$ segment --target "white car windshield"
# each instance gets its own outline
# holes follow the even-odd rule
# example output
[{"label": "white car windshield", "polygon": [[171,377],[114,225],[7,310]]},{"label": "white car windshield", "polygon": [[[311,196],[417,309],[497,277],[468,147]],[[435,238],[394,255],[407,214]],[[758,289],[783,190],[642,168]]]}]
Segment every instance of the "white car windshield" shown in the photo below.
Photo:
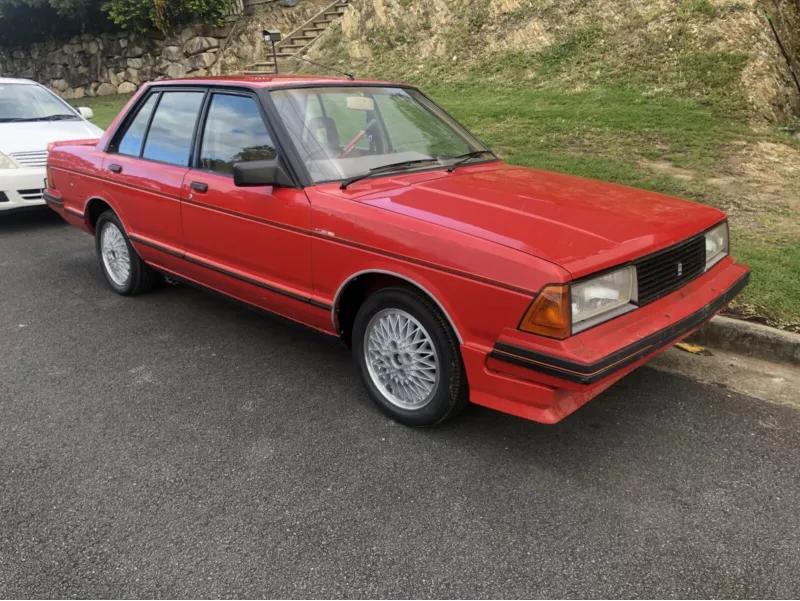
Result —
[{"label": "white car windshield", "polygon": [[445,167],[475,161],[497,160],[495,156],[466,130],[422,94],[413,89],[375,86],[322,87],[276,90],[270,94],[293,142],[315,183],[363,178],[372,174],[414,169]]},{"label": "white car windshield", "polygon": [[0,123],[69,120],[77,120],[81,118],[65,102],[44,88],[37,85],[0,83]]}]

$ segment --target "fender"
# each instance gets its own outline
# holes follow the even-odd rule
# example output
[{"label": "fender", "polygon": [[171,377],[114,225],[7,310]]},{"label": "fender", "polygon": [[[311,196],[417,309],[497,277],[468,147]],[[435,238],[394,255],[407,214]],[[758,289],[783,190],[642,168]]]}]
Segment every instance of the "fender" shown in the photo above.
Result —
[{"label": "fender", "polygon": [[453,329],[460,344],[465,344],[457,326],[444,304],[431,289],[430,285],[424,285],[412,277],[394,271],[390,271],[382,269],[366,269],[351,275],[342,282],[338,288],[333,300],[331,312],[331,320],[335,332],[339,332],[339,327],[337,315],[337,311],[340,298],[347,285],[360,276],[373,273],[393,276],[406,281],[412,284],[424,292],[435,302],[446,318]]}]

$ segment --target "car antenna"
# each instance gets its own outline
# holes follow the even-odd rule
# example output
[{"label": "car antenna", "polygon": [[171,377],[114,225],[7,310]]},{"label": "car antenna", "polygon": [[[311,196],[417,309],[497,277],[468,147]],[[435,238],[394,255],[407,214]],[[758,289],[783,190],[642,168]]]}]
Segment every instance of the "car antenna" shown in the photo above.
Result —
[{"label": "car antenna", "polygon": [[317,62],[311,60],[300,56],[296,56],[292,58],[301,60],[311,64],[317,66],[333,71],[346,76],[350,80],[352,81],[356,78],[353,74],[346,72],[334,67]]}]

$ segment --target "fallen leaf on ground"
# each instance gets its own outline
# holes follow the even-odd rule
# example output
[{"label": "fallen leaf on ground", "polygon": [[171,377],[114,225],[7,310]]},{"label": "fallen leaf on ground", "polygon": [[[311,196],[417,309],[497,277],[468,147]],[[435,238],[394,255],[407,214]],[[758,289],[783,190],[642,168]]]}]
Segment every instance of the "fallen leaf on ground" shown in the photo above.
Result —
[{"label": "fallen leaf on ground", "polygon": [[709,356],[713,356],[713,353],[704,347],[689,343],[683,342],[675,345],[678,349],[683,351],[698,355]]}]

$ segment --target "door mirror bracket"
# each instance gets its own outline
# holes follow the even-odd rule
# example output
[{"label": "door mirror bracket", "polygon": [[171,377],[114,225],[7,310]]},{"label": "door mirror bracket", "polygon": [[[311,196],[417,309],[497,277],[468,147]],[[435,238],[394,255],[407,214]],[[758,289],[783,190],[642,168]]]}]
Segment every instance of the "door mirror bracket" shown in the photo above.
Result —
[{"label": "door mirror bracket", "polygon": [[233,167],[234,184],[238,187],[275,186],[276,187],[294,187],[294,183],[292,179],[286,172],[277,158],[272,160],[251,161],[236,163]]}]

